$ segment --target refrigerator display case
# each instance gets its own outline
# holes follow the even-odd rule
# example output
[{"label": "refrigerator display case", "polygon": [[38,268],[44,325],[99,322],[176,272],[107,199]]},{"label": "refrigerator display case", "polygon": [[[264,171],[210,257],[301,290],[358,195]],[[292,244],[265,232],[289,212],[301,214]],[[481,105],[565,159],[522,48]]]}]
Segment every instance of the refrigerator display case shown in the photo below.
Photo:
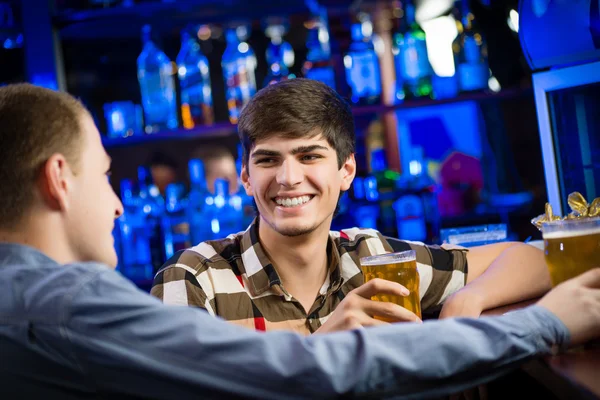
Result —
[{"label": "refrigerator display case", "polygon": [[600,195],[600,7],[599,0],[523,0],[520,4],[520,39],[529,64],[533,71],[533,84],[544,165],[548,200],[557,214],[566,215],[570,210],[567,203],[567,196],[574,191],[579,192],[589,201]]}]

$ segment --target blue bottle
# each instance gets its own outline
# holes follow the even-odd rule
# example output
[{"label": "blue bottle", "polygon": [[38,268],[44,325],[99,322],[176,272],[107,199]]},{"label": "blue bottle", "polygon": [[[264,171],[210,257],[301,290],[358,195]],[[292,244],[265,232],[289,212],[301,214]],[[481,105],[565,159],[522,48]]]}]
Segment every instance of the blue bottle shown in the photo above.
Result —
[{"label": "blue bottle", "polygon": [[[235,196],[240,199],[233,200],[233,203],[237,205],[238,202],[241,206],[242,212],[241,211],[242,217],[241,218],[240,231],[245,230],[253,221],[256,216],[256,211],[253,197],[248,195],[245,190],[240,180],[238,183],[238,190]],[[238,147],[238,156],[236,160],[236,169],[238,176],[238,178],[241,177],[241,173],[243,164],[243,149],[241,143]]]},{"label": "blue bottle", "polygon": [[211,125],[214,121],[214,117],[212,95],[208,61],[202,52],[199,44],[188,32],[184,30],[181,35],[182,43],[181,49],[176,59],[181,95],[181,111],[183,127],[187,129],[203,125]]},{"label": "blue bottle", "polygon": [[187,211],[190,228],[190,237],[193,246],[205,241],[213,239],[213,234],[211,228],[211,218],[209,203],[213,202],[213,198],[208,193],[205,177],[205,171],[203,162],[198,159],[191,159],[188,164],[191,186],[188,198]]},{"label": "blue bottle", "polygon": [[488,88],[488,81],[490,77],[487,55],[487,45],[481,33],[477,27],[474,15],[470,9],[469,1],[465,0],[461,0],[460,4],[462,17],[462,29],[456,38],[453,43],[453,50],[455,54],[455,63],[458,80],[461,91],[471,91],[484,90]]},{"label": "blue bottle", "polygon": [[211,207],[211,230],[216,238],[223,238],[229,235],[240,231],[241,207],[237,208],[231,204],[229,193],[229,182],[224,179],[216,179],[214,184],[215,186],[215,193]]},{"label": "blue bottle", "polygon": [[335,73],[334,66],[331,55],[331,51],[329,39],[329,34],[326,19],[318,17],[312,21],[307,34],[306,46],[308,51],[305,62],[303,65],[303,73],[306,78],[323,82],[333,89],[336,89],[335,78]]},{"label": "blue bottle", "polygon": [[158,270],[166,260],[164,252],[163,238],[161,226],[161,221],[165,210],[164,200],[160,194],[159,190],[153,182],[149,168],[145,166],[139,166],[138,171],[139,201],[145,223],[145,229],[150,241],[150,250],[151,260],[154,273]]},{"label": "blue bottle", "polygon": [[264,86],[292,78],[295,76],[289,74],[289,67],[294,63],[294,52],[292,46],[287,42],[282,39],[285,32],[285,27],[281,24],[272,24],[267,27],[265,31],[266,36],[270,37],[271,41],[266,51],[266,60],[269,67],[267,75],[265,79]]},{"label": "blue bottle", "polygon": [[121,181],[121,197],[124,209],[124,212],[117,221],[121,245],[121,252],[119,262],[119,270],[132,281],[137,282],[144,280],[152,279],[153,275],[153,268],[151,256],[150,239],[146,224],[146,217],[139,197],[133,194],[133,184],[131,180],[125,179]]},{"label": "blue bottle", "polygon": [[187,212],[187,208],[188,199],[184,198],[185,188],[183,184],[176,183],[167,185],[166,191],[165,208],[165,213],[162,219],[162,227],[164,246],[165,258],[168,259],[173,256],[175,252],[186,249],[192,246],[190,232],[190,226]]},{"label": "blue bottle", "polygon": [[150,25],[145,25],[142,29],[142,35],[143,49],[137,60],[137,68],[138,80],[140,85],[145,122],[145,129],[146,133],[154,133],[164,129],[174,129],[178,127],[175,87],[173,72],[173,67],[171,61],[155,44],[151,38],[151,29]]},{"label": "blue bottle", "polygon": [[352,42],[349,50],[344,59],[344,65],[346,72],[346,78],[351,90],[351,101],[355,104],[372,104],[379,103],[381,99],[381,77],[378,59],[374,49],[369,30],[365,28],[368,23],[358,23],[352,25],[351,31],[352,37]]},{"label": "blue bottle", "polygon": [[222,58],[222,66],[225,83],[226,97],[229,113],[229,121],[234,124],[237,123],[242,109],[249,101],[256,91],[255,75],[256,59],[254,53],[246,42],[241,42],[234,30],[230,29],[225,32],[227,46]]}]

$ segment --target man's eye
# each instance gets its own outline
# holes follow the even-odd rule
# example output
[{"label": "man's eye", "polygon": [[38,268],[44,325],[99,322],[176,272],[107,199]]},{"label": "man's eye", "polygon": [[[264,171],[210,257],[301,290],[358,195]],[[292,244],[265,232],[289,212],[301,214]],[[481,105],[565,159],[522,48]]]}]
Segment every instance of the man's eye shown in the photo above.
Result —
[{"label": "man's eye", "polygon": [[262,159],[257,159],[255,162],[255,164],[269,164],[274,162],[275,160],[272,158],[260,158]]},{"label": "man's eye", "polygon": [[307,154],[309,155],[304,155],[302,156],[302,160],[307,161],[313,161],[317,159],[322,158],[320,155],[312,154]]}]

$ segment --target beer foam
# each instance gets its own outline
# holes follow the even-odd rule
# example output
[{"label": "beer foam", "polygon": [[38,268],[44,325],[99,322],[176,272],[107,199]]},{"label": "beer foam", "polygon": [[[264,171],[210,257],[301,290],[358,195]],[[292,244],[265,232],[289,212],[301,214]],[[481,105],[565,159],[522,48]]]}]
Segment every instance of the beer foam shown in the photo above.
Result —
[{"label": "beer foam", "polygon": [[600,227],[593,227],[588,229],[572,230],[564,230],[555,232],[543,233],[543,239],[555,239],[573,237],[591,235],[596,234],[600,234]]},{"label": "beer foam", "polygon": [[364,257],[360,259],[360,266],[378,266],[398,263],[402,263],[407,262],[416,261],[416,256],[406,254],[404,255],[396,253],[389,253],[380,255]]}]

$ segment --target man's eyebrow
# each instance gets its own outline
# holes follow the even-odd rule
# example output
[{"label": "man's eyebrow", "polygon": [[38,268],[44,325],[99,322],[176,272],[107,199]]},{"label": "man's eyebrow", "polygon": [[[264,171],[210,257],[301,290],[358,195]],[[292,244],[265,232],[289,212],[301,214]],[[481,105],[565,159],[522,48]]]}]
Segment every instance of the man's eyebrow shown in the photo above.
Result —
[{"label": "man's eyebrow", "polygon": [[281,154],[280,152],[273,150],[262,149],[258,149],[253,152],[251,156],[254,158],[262,156],[272,156],[272,157],[276,156],[280,156]]},{"label": "man's eyebrow", "polygon": [[293,155],[312,152],[316,150],[323,150],[327,151],[330,150],[326,147],[321,145],[310,145],[308,146],[302,146],[295,148],[291,151],[292,156]]}]

